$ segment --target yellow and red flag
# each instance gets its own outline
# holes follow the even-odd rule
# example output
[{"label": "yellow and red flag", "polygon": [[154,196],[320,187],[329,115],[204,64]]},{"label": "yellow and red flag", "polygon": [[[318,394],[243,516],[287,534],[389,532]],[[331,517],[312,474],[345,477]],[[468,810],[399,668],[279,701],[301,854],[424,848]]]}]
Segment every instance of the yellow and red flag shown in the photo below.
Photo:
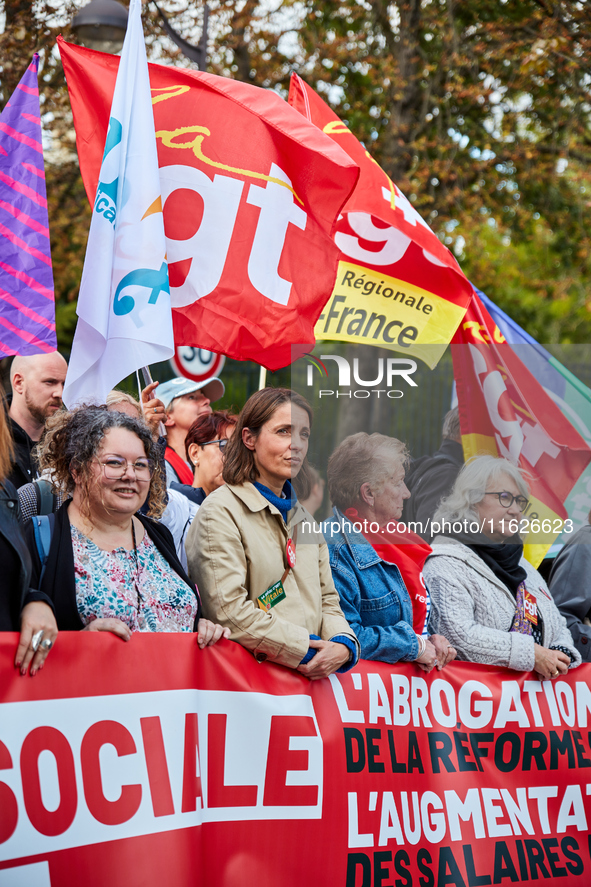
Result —
[{"label": "yellow and red flag", "polygon": [[456,383],[464,454],[466,459],[483,454],[505,457],[526,471],[526,478],[530,491],[530,501],[519,529],[526,533],[526,556],[535,566],[540,562],[552,541],[563,531],[568,515],[563,503],[580,476],[591,461],[591,449],[509,345],[476,293],[466,314],[452,341],[454,377]]},{"label": "yellow and red flag", "polygon": [[452,338],[469,304],[473,290],[453,255],[438,238],[407,199],[338,116],[297,74],[292,74],[288,101],[293,107],[341,146],[360,167],[358,184],[347,201],[336,228],[335,241],[341,252],[336,282],[324,311],[315,328],[316,339],[355,342],[380,346],[416,355],[432,367]]},{"label": "yellow and red flag", "polygon": [[[332,238],[337,217],[360,175],[357,165],[344,151],[272,91],[214,75],[149,64],[162,202],[153,211],[163,210],[175,344],[196,346],[239,359],[253,359],[273,370],[287,365],[314,345],[314,327],[334,283],[339,254]],[[119,58],[58,41],[72,105],[82,177],[90,200],[95,199]],[[126,149],[133,163],[133,144]]]}]

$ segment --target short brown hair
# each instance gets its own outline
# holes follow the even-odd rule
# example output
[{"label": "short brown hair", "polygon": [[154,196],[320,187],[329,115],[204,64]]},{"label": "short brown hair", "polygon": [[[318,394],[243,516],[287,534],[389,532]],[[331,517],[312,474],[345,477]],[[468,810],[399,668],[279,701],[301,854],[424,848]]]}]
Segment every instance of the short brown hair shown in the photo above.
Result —
[{"label": "short brown hair", "polygon": [[236,425],[238,416],[229,412],[228,410],[220,410],[198,417],[191,426],[185,439],[185,446],[187,459],[190,463],[189,448],[192,444],[196,444],[200,446],[221,437],[225,433],[229,427]]},{"label": "short brown hair", "polygon": [[[224,457],[223,478],[227,484],[240,485],[249,481],[253,483],[258,480],[259,474],[255,464],[254,453],[246,447],[242,439],[242,429],[248,429],[256,438],[263,426],[270,420],[277,409],[284,403],[290,403],[301,408],[307,413],[311,427],[313,417],[312,408],[303,397],[291,389],[279,388],[263,388],[251,396],[239,414],[235,430],[226,448]],[[307,498],[311,489],[308,462],[304,459],[301,469],[293,480],[293,486],[299,498]]]},{"label": "short brown hair", "polygon": [[387,458],[393,456],[399,457],[401,466],[407,466],[409,455],[406,445],[397,439],[378,433],[369,434],[360,432],[344,439],[331,455],[328,465],[327,476],[331,503],[343,512],[358,500],[361,486],[365,483],[370,483],[379,490],[387,480],[390,473],[390,467],[387,463]]}]

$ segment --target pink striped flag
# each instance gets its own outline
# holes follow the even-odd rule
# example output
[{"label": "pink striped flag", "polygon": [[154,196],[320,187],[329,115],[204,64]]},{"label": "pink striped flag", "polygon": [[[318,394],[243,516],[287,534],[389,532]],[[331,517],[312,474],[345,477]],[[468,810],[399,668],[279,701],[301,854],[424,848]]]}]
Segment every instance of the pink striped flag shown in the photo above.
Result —
[{"label": "pink striped flag", "polygon": [[46,191],[41,130],[39,95],[37,76],[39,56],[35,54],[31,63],[0,116],[0,357],[16,354],[27,355],[57,350],[54,289],[50,248]]}]

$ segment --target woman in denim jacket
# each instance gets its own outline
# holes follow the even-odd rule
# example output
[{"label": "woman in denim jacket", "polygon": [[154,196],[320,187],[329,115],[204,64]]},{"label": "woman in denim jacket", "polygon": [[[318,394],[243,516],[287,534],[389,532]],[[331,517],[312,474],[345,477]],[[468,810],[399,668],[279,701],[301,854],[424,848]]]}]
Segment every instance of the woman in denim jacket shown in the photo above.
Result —
[{"label": "woman in denim jacket", "polygon": [[389,662],[414,661],[427,673],[436,667],[440,670],[455,657],[456,651],[443,636],[429,634],[428,628],[434,621],[429,594],[422,580],[422,564],[432,549],[420,537],[398,524],[404,500],[411,496],[403,481],[408,457],[407,449],[400,441],[380,434],[358,433],[345,439],[330,457],[328,468],[328,484],[335,517],[324,524],[324,533],[329,549],[331,570],[344,615],[359,639],[362,658]]}]

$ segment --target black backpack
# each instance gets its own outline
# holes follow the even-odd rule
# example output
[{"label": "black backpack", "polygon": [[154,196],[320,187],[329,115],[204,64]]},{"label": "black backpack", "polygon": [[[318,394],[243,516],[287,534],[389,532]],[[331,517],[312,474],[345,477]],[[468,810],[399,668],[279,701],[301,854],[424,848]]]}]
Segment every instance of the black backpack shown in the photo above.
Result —
[{"label": "black backpack", "polygon": [[43,478],[39,478],[34,482],[36,487],[37,502],[39,515],[47,515],[53,513],[55,510],[55,497],[52,491],[52,487],[50,482]]},{"label": "black backpack", "polygon": [[34,481],[24,485],[18,489],[19,509],[19,523],[25,523],[29,519],[39,515],[46,515],[54,513],[61,503],[61,497],[56,496],[52,491],[52,487],[50,482],[44,478],[39,478]]}]

